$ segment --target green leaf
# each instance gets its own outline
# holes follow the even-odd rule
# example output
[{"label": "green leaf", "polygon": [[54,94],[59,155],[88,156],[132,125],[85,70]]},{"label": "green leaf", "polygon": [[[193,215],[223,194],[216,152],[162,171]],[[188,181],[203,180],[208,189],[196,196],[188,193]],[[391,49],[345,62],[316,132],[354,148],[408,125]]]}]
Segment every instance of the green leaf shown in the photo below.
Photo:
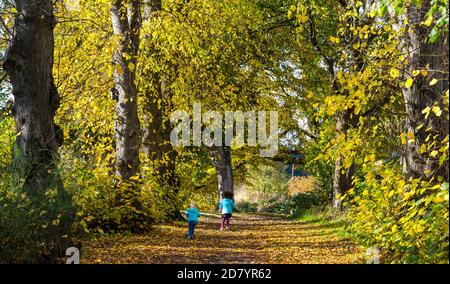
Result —
[{"label": "green leaf", "polygon": [[441,33],[439,29],[436,27],[434,27],[430,33],[429,38],[429,42],[431,43],[435,43],[438,39],[440,37],[440,33]]},{"label": "green leaf", "polygon": [[382,4],[378,10],[378,15],[381,17],[383,17],[387,12],[388,11],[387,6],[386,4]]}]

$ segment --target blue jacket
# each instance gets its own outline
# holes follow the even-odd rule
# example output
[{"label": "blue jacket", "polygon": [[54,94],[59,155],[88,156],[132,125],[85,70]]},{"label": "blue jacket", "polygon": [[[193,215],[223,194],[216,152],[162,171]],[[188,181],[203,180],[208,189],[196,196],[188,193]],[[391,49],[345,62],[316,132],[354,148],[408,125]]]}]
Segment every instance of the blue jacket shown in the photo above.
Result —
[{"label": "blue jacket", "polygon": [[233,200],[228,198],[225,198],[220,201],[219,208],[222,209],[222,214],[230,214],[232,213],[234,208],[235,208]]},{"label": "blue jacket", "polygon": [[198,209],[196,208],[190,208],[186,210],[185,213],[187,215],[188,221],[193,221],[198,222],[198,219],[201,215]]}]

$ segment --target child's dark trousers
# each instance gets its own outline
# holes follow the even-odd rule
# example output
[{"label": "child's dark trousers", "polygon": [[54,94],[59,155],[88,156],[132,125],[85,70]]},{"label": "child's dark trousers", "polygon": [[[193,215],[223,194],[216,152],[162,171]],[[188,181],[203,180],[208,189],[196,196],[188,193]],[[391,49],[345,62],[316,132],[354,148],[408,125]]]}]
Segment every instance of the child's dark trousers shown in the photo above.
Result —
[{"label": "child's dark trousers", "polygon": [[194,231],[197,224],[197,222],[195,221],[190,221],[188,222],[189,226],[188,235],[191,239],[194,235]]}]

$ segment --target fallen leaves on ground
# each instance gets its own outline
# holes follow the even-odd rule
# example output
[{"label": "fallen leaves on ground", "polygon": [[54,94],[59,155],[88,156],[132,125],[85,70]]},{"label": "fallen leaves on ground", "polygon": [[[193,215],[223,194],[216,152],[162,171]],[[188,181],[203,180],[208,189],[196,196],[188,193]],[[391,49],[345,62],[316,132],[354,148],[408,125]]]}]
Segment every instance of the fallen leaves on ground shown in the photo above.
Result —
[{"label": "fallen leaves on ground", "polygon": [[115,263],[184,264],[270,264],[337,263],[359,263],[362,259],[361,249],[353,244],[348,240],[337,236],[338,227],[332,224],[313,221],[297,221],[278,216],[263,214],[234,214],[232,221],[232,229],[228,231],[220,231],[220,215],[214,214],[209,214],[200,220],[196,230],[196,240],[186,240],[187,223],[179,222],[155,226],[151,231],[140,235],[115,235],[105,236],[85,242],[82,251],[82,263]]}]

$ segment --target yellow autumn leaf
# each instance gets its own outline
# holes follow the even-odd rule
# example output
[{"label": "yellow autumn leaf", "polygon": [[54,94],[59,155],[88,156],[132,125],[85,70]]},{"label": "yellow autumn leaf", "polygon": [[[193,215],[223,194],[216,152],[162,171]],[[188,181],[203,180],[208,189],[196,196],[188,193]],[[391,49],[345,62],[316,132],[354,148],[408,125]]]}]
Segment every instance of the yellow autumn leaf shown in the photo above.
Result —
[{"label": "yellow autumn leaf", "polygon": [[340,39],[336,37],[331,36],[330,39],[329,37],[330,42],[338,44],[340,43]]},{"label": "yellow autumn leaf", "polygon": [[398,78],[400,74],[399,70],[395,68],[392,68],[390,71],[390,76],[394,78]]},{"label": "yellow autumn leaf", "polygon": [[433,18],[431,15],[427,17],[427,18],[423,23],[423,25],[427,26],[427,27],[431,25],[433,22]]},{"label": "yellow autumn leaf", "polygon": [[432,109],[432,110],[435,114],[436,116],[440,117],[442,113],[442,111],[439,106],[434,106]]},{"label": "yellow autumn leaf", "polygon": [[425,151],[426,153],[427,148],[425,144],[422,144],[420,149],[420,153],[423,154]]},{"label": "yellow autumn leaf", "polygon": [[434,203],[440,203],[445,201],[445,199],[441,196],[436,196],[433,200]]},{"label": "yellow autumn leaf", "polygon": [[438,81],[436,78],[434,78],[430,81],[429,85],[432,86],[436,85]]},{"label": "yellow autumn leaf", "polygon": [[413,84],[414,80],[412,78],[408,78],[405,83],[405,87],[408,88],[410,88]]},{"label": "yellow autumn leaf", "polygon": [[301,23],[306,23],[308,20],[309,19],[308,16],[304,15],[300,15],[298,18],[298,21]]},{"label": "yellow autumn leaf", "polygon": [[422,114],[424,114],[429,113],[431,109],[428,107],[426,107],[426,108],[422,110]]}]

